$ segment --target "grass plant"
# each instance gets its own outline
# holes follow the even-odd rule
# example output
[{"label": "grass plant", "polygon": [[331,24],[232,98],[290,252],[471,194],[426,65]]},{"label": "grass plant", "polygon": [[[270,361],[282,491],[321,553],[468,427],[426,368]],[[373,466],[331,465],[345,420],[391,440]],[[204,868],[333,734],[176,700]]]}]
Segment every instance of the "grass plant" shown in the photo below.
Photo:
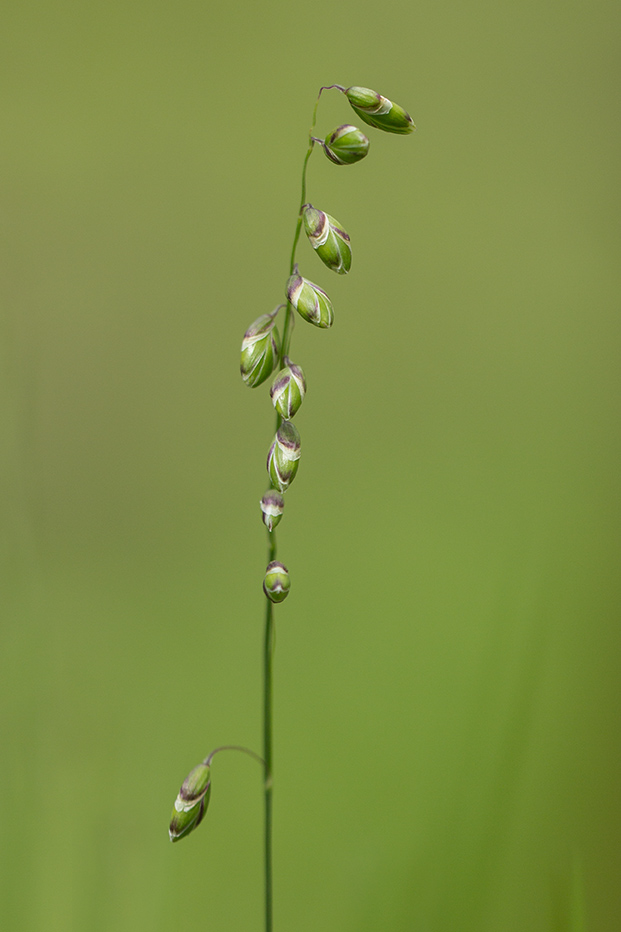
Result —
[{"label": "grass plant", "polygon": [[[212,751],[186,777],[177,795],[169,828],[170,840],[175,842],[191,833],[203,820],[211,794],[211,766],[214,755],[225,750],[239,750],[260,762],[264,775],[264,802],[265,932],[273,931],[272,859],[273,763],[273,671],[275,632],[275,606],[288,598],[291,586],[288,567],[277,558],[276,529],[284,513],[284,495],[297,474],[301,452],[301,437],[292,420],[299,410],[306,395],[306,380],[302,367],[290,358],[295,313],[319,329],[330,329],[334,320],[333,305],[325,289],[300,274],[296,256],[302,228],[315,252],[326,267],[338,274],[348,274],[352,263],[351,239],[340,222],[331,215],[307,201],[307,167],[312,154],[319,146],[331,163],[340,166],[351,165],[368,156],[370,143],[365,134],[353,124],[342,124],[322,139],[314,135],[319,105],[323,91],[336,90],[345,96],[357,116],[370,127],[393,134],[406,135],[415,129],[412,119],[404,109],[373,90],[358,86],[346,87],[334,84],[320,89],[314,108],[307,149],[303,163],[300,200],[290,258],[289,273],[284,290],[286,300],[269,313],[262,314],[246,329],[241,348],[241,376],[250,388],[259,387],[272,376],[270,397],[276,412],[275,435],[267,456],[268,488],[260,501],[261,510],[268,537],[267,564],[263,584],[265,607],[263,654],[263,757],[242,746],[223,746]],[[275,324],[281,309],[284,314],[281,338]]]}]

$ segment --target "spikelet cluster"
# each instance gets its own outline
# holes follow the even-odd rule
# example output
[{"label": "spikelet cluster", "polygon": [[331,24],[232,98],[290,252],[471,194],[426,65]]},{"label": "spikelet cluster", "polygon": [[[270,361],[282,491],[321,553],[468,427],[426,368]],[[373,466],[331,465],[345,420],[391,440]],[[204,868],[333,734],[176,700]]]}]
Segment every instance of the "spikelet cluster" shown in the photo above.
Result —
[{"label": "spikelet cluster", "polygon": [[[301,366],[289,358],[289,343],[295,312],[306,322],[321,330],[331,329],[334,321],[334,306],[325,290],[299,273],[298,266],[292,257],[290,273],[285,285],[286,304],[280,304],[272,312],[261,314],[248,327],[242,340],[240,370],[243,382],[250,388],[259,387],[271,377],[270,397],[277,414],[276,432],[267,455],[268,486],[260,501],[262,520],[269,534],[273,534],[284,514],[285,494],[297,475],[301,454],[301,435],[293,421],[306,396],[307,382]],[[293,252],[294,257],[301,228],[305,231],[309,244],[326,267],[340,275],[346,274],[351,270],[352,254],[350,237],[341,223],[330,214],[308,203],[302,203],[298,215]],[[182,785],[175,801],[169,827],[169,836],[173,843],[189,835],[203,820],[211,796],[211,777],[210,764],[213,754],[230,747],[217,749],[189,773]],[[360,86],[345,87],[330,84],[319,92],[333,88],[344,94],[356,114],[369,126],[394,134],[410,134],[415,128],[412,119],[403,108],[374,91]],[[340,125],[323,139],[309,136],[309,149],[304,163],[303,192],[305,188],[306,166],[315,144],[320,144],[329,162],[340,166],[355,164],[368,156],[369,140],[356,126],[346,123]],[[288,570],[284,563],[271,558],[264,575],[263,586],[269,609],[287,598],[291,584]],[[282,342],[276,327],[277,315],[282,308],[286,308]],[[271,537],[270,552],[275,556],[275,546]],[[262,763],[267,769],[268,754]],[[237,747],[254,756],[253,752]]]},{"label": "spikelet cluster", "polygon": [[[296,311],[303,320],[321,330],[331,329],[334,321],[334,306],[325,290],[301,274],[296,263],[285,285],[286,305],[281,305],[269,314],[263,314],[252,323],[244,335],[241,352],[241,372],[243,380],[249,387],[256,388],[272,376],[270,396],[277,414],[277,429],[267,455],[268,488],[260,502],[263,523],[271,535],[282,518],[284,511],[284,495],[297,475],[301,453],[300,433],[292,421],[306,397],[307,383],[302,367],[288,358],[289,347],[281,344],[275,324],[278,311],[284,306],[288,315]],[[298,221],[315,253],[326,267],[340,275],[346,274],[351,270],[352,252],[350,237],[343,225],[330,214],[310,203],[301,205]],[[414,130],[414,122],[403,108],[374,91],[364,87],[331,85],[344,94],[355,113],[369,126],[394,134],[408,134]],[[354,164],[364,159],[369,152],[369,139],[354,125],[344,122],[323,139],[310,136],[310,150],[318,142],[331,163],[341,166]],[[270,562],[263,583],[264,593],[273,602],[283,601],[289,593],[289,575],[283,564]],[[292,321],[282,331],[291,331]]]}]

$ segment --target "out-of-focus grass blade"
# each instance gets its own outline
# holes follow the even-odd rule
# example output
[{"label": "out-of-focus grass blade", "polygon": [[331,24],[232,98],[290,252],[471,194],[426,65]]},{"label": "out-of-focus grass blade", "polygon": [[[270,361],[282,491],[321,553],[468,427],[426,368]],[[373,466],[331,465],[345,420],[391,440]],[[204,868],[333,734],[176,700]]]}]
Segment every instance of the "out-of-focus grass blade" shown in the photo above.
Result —
[{"label": "out-of-focus grass blade", "polygon": [[557,876],[553,886],[553,913],[550,928],[552,932],[587,932],[583,870],[580,858],[577,853],[574,853],[570,867],[564,871],[561,877]]},{"label": "out-of-focus grass blade", "polygon": [[585,900],[584,889],[583,873],[580,860],[578,855],[574,855],[572,866],[572,872],[569,911],[569,921],[568,928],[569,932],[586,932]]}]

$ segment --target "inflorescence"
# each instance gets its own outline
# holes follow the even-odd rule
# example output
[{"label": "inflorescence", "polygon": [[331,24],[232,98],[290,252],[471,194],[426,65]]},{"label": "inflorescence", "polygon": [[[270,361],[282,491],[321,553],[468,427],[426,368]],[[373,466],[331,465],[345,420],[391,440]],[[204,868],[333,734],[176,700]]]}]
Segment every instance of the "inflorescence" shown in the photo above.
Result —
[{"label": "inflorescence", "polygon": [[[270,395],[277,413],[277,429],[267,457],[267,469],[270,485],[260,502],[264,523],[271,534],[283,515],[284,495],[297,473],[301,450],[299,431],[291,422],[303,402],[306,392],[306,381],[302,367],[288,357],[289,345],[279,338],[276,321],[279,310],[284,307],[286,316],[294,308],[304,320],[321,329],[330,329],[334,320],[333,304],[323,288],[301,275],[294,260],[300,225],[302,225],[310,243],[323,263],[338,274],[350,272],[352,257],[350,238],[338,219],[308,203],[301,204],[294,244],[291,273],[285,285],[286,304],[256,319],[245,333],[241,350],[241,376],[249,387],[258,387],[277,370],[271,385]],[[374,91],[360,87],[345,88],[332,85],[346,96],[356,114],[368,125],[390,133],[407,134],[414,130],[414,123],[405,110]],[[338,165],[352,165],[368,155],[369,139],[355,126],[344,123],[322,140],[310,134],[310,152],[315,143],[319,144],[330,161]],[[281,602],[289,593],[290,585],[286,566],[270,561],[263,585],[266,596],[274,602]],[[278,585],[274,585],[274,565],[278,566]],[[291,334],[286,319],[284,332]]]},{"label": "inflorescence", "polygon": [[[285,303],[280,304],[270,313],[261,314],[246,330],[241,347],[241,377],[250,388],[258,387],[273,375],[270,396],[276,412],[276,432],[267,457],[268,488],[260,502],[263,522],[269,534],[270,556],[263,580],[263,590],[268,600],[267,623],[270,632],[272,604],[283,602],[291,590],[288,568],[275,558],[275,530],[284,513],[284,495],[297,474],[301,451],[300,433],[292,421],[304,401],[307,387],[304,372],[289,356],[294,310],[305,321],[321,329],[330,329],[334,320],[334,308],[328,295],[321,287],[300,274],[294,258],[302,226],[309,242],[324,264],[339,275],[350,272],[352,257],[350,237],[338,220],[306,201],[306,167],[314,146],[319,145],[330,162],[337,165],[351,165],[367,157],[370,140],[355,126],[343,123],[323,139],[312,136],[321,92],[333,88],[345,95],[355,113],[368,126],[393,134],[407,135],[415,129],[412,119],[404,109],[371,89],[355,86],[330,85],[321,88],[316,102],[302,177],[302,195],[297,220],[288,278],[284,290]],[[201,823],[208,804],[211,791],[211,758],[220,750],[237,749],[253,757],[263,764],[266,776],[266,795],[271,789],[271,702],[266,705],[266,739],[265,760],[246,748],[218,748],[192,770],[182,785],[175,803],[169,830],[171,841],[183,838]],[[266,869],[268,889],[268,928],[271,928],[271,871]],[[282,340],[276,327],[277,316],[284,309]],[[271,674],[266,673],[266,694],[270,693]],[[272,649],[268,638],[268,656]],[[270,843],[266,833],[267,851]]]}]

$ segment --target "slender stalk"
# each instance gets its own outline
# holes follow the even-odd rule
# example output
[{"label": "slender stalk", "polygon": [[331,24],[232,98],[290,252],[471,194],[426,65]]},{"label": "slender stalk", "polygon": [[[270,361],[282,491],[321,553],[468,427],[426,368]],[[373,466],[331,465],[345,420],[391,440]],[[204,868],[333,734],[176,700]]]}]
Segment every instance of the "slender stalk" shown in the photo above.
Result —
[{"label": "slender stalk", "polygon": [[[301,196],[290,258],[289,276],[294,273],[296,252],[302,225],[302,209],[306,202],[306,176],[307,166],[315,144],[318,140],[312,135],[315,127],[318,107],[323,90],[332,89],[345,90],[339,85],[329,85],[320,89],[314,108],[312,122],[309,133],[309,146],[304,159],[302,174]],[[282,360],[289,352],[293,321],[293,306],[288,301],[286,310],[280,359],[282,365]],[[281,423],[279,419],[277,426]]]},{"label": "slender stalk", "polygon": [[[306,174],[307,166],[315,144],[311,134],[315,124],[317,104],[316,104],[311,130],[309,134],[309,147],[306,154],[303,165],[301,191],[301,196],[291,254],[289,272],[289,276],[294,273],[296,252],[302,225],[302,209],[306,201]],[[290,302],[287,303],[281,348],[281,364],[284,357],[288,355],[293,327],[293,308]]]},{"label": "slender stalk", "polygon": [[[273,658],[274,636],[273,603],[266,597],[264,653],[263,731],[264,783],[265,817],[264,850],[265,872],[265,932],[272,932],[273,922],[272,862],[272,819],[273,757],[272,753],[273,743]],[[276,543],[275,532],[268,532],[268,563],[276,558]]]},{"label": "slender stalk", "polygon": [[[273,602],[266,597],[264,648],[263,715],[263,742],[265,773],[264,793],[265,797],[265,833],[264,837],[265,879],[265,932],[273,932],[272,847],[273,740],[273,674],[274,636]],[[332,85],[320,89],[314,109],[312,122],[309,134],[309,145],[303,164],[300,202],[291,252],[289,275],[294,273],[296,252],[302,225],[302,209],[306,202],[306,174],[308,163],[316,141],[312,134],[315,126],[318,106],[323,90],[334,88],[344,91],[340,85]],[[289,352],[293,325],[293,307],[289,301],[286,308],[280,356],[280,366]],[[276,559],[276,535],[274,530],[268,533],[268,564]],[[276,430],[281,426],[282,418],[277,413]]]},{"label": "slender stalk", "polygon": [[209,767],[214,756],[222,751],[227,751],[234,750],[242,752],[251,757],[261,764],[265,764],[264,759],[251,750],[245,747],[236,745],[225,745],[217,748],[210,752],[210,753],[203,763]]}]

